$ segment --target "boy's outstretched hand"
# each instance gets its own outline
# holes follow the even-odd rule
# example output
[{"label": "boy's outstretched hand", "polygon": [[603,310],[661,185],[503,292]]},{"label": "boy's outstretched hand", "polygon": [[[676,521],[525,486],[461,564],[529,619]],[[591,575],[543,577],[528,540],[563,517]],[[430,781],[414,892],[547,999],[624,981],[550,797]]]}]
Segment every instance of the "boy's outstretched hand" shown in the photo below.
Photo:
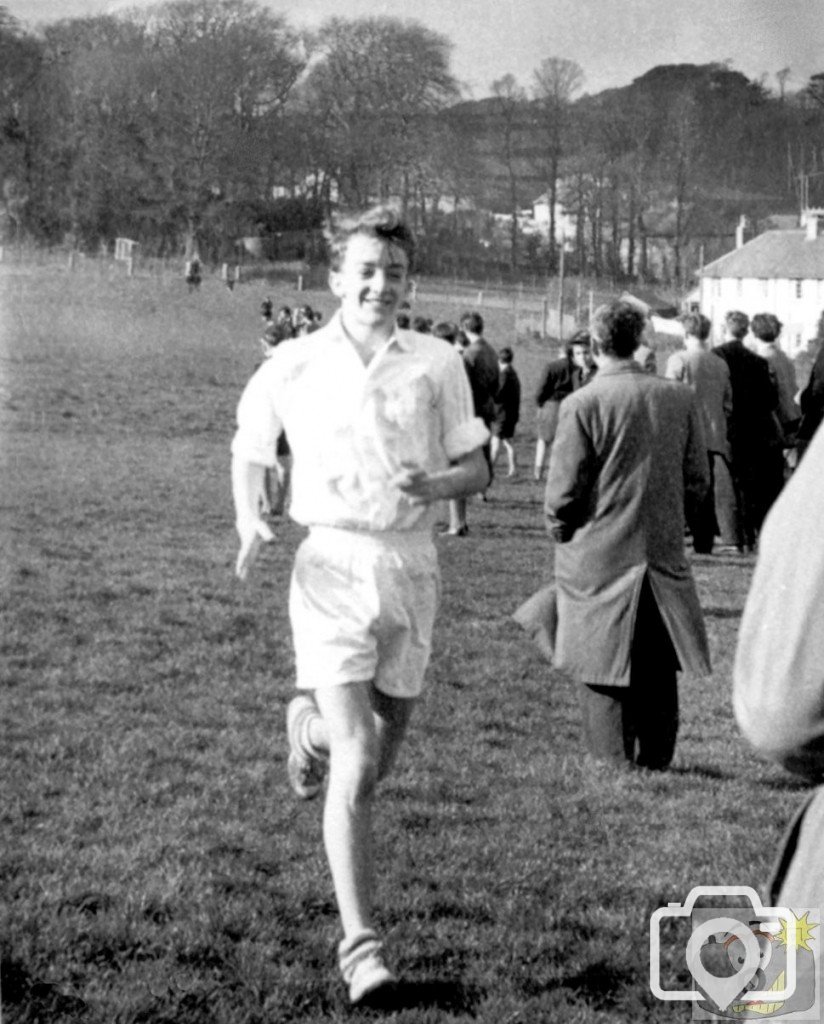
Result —
[{"label": "boy's outstretched hand", "polygon": [[238,523],[237,528],[240,536],[241,544],[236,563],[235,571],[238,579],[245,580],[262,544],[274,541],[274,533],[262,519],[252,519],[242,525]]}]

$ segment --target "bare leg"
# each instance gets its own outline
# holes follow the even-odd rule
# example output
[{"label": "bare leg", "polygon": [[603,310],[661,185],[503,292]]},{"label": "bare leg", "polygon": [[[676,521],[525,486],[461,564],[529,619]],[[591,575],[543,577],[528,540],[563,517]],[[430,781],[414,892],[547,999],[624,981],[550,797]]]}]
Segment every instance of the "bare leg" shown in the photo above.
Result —
[{"label": "bare leg", "polygon": [[512,442],[508,440],[503,440],[503,446],[507,456],[508,466],[508,475],[513,476],[516,471],[516,464],[514,448]]},{"label": "bare leg", "polygon": [[449,500],[449,533],[456,533],[465,529],[467,525],[466,518],[467,502],[465,498]]},{"label": "bare leg", "polygon": [[542,476],[547,452],[547,442],[540,438],[536,441],[536,447],[534,467],[534,477],[536,481],[540,480]]},{"label": "bare leg", "polygon": [[371,821],[376,782],[386,774],[396,758],[415,702],[379,694],[371,683],[353,683],[314,691],[321,719],[312,719],[309,736],[313,746],[330,751],[330,765],[323,820],[324,841],[345,937],[353,936],[371,927],[372,904],[374,889],[373,849]]}]

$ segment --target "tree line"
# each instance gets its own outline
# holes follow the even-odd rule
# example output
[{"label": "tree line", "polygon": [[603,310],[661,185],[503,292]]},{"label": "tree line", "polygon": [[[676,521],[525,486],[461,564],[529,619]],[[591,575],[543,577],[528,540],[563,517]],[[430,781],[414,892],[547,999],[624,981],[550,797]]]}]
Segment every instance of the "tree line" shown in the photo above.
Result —
[{"label": "tree line", "polygon": [[[683,284],[700,250],[710,256],[728,248],[735,221],[743,214],[756,224],[768,214],[798,209],[800,181],[817,183],[824,121],[824,77],[816,75],[800,93],[786,94],[787,68],[777,74],[778,93],[723,64],[658,66],[624,88],[586,95],[584,70],[568,59],[548,56],[523,84],[510,74],[490,83],[489,98],[465,101],[451,67],[451,42],[419,22],[385,17],[331,18],[316,31],[302,31],[254,0],[173,0],[143,11],[62,20],[30,34],[0,4],[0,230],[4,239],[91,248],[123,235],[137,240],[146,254],[177,255],[197,249],[205,259],[223,260],[235,253],[239,238],[300,239],[309,247],[331,208],[390,199],[401,205],[421,236],[423,268],[437,272],[471,272],[484,265],[504,265],[514,272],[555,273],[561,253],[554,210],[561,203],[572,225],[564,251],[572,271],[627,279],[663,277]],[[519,213],[541,194],[547,196],[552,221],[544,235],[525,234]],[[667,261],[652,260],[666,239]]]}]

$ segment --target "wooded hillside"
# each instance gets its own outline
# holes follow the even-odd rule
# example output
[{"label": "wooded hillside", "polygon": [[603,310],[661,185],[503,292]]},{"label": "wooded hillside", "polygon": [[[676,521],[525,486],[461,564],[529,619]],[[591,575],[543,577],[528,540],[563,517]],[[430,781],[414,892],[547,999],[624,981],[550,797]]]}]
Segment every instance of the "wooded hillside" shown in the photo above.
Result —
[{"label": "wooded hillside", "polygon": [[[780,74],[776,91],[721,64],[656,67],[624,88],[585,94],[585,68],[551,55],[523,83],[510,74],[490,84],[489,98],[465,102],[450,68],[450,41],[415,20],[333,18],[314,33],[300,32],[254,0],[174,0],[145,11],[61,21],[29,33],[0,5],[0,230],[3,242],[61,244],[96,251],[120,235],[138,240],[144,254],[171,255],[198,250],[205,260],[229,259],[245,236],[270,240],[269,255],[278,255],[278,239],[302,258],[318,255],[318,228],[330,208],[388,198],[403,205],[421,235],[424,269],[461,273],[485,265],[532,273],[555,273],[559,255],[554,220],[545,237],[524,235],[516,214],[543,194],[561,203],[575,226],[567,254],[572,271],[627,279],[665,277],[675,284],[686,284],[701,248],[708,259],[728,249],[741,214],[755,227],[768,215],[798,211],[800,174],[817,186],[824,139],[824,79],[816,75],[803,92],[785,96]],[[671,260],[652,264],[649,247],[665,242]],[[509,229],[496,228],[495,213],[509,218]]]}]

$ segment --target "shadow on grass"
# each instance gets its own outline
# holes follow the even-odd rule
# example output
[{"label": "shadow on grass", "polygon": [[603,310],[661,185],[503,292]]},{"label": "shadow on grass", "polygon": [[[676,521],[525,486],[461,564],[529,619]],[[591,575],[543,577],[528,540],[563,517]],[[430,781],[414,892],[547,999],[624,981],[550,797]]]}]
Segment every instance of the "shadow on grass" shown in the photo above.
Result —
[{"label": "shadow on grass", "polygon": [[455,1014],[469,1014],[474,1016],[483,994],[480,990],[471,987],[456,979],[429,979],[418,981],[399,981],[393,985],[382,988],[364,999],[352,1012],[356,1013],[362,1010],[376,1010],[381,1012],[411,1009],[435,1009]]},{"label": "shadow on grass", "polygon": [[674,775],[695,776],[700,778],[720,780],[732,777],[730,773],[722,772],[719,768],[699,765],[687,765],[685,766],[671,766],[666,770],[668,775]]},{"label": "shadow on grass", "polygon": [[763,778],[759,780],[759,785],[772,790],[783,792],[800,792],[798,793],[811,792],[815,788],[815,784],[799,777],[788,776],[781,778]]},{"label": "shadow on grass", "polygon": [[599,961],[588,965],[576,973],[565,976],[550,984],[538,987],[532,986],[524,986],[525,994],[532,997],[553,992],[564,990],[596,1010],[607,1011],[615,1007],[628,987],[635,987],[638,983],[637,974],[605,961]]},{"label": "shadow on grass", "polygon": [[12,1014],[19,1010],[24,1014],[16,1019],[30,1021],[80,1021],[85,1015],[88,1007],[82,999],[73,995],[62,993],[56,985],[32,978],[25,966],[15,960],[4,959],[0,968],[0,975],[6,1009]]}]

